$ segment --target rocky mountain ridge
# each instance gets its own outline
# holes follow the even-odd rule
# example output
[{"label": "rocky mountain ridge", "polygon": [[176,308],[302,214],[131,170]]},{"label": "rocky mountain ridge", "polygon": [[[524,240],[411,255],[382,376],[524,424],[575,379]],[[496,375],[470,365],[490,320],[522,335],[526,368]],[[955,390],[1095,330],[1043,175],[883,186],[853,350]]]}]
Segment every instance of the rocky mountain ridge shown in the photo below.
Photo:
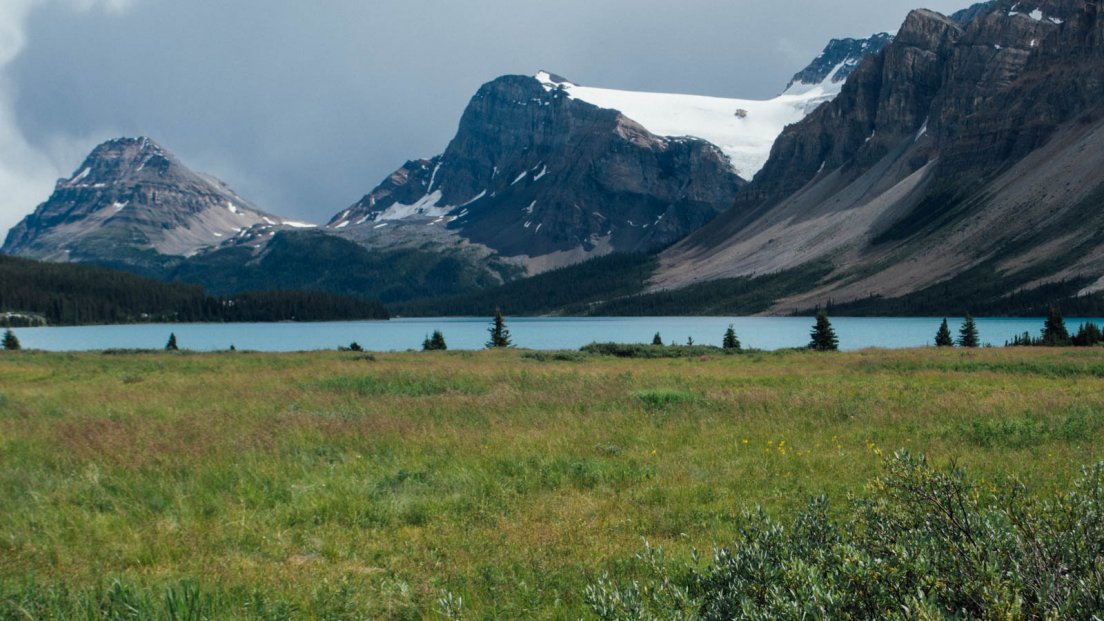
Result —
[{"label": "rocky mountain ridge", "polygon": [[896,298],[939,287],[954,289],[965,275],[983,271],[1010,291],[1069,282],[1080,294],[1100,289],[1104,270],[1099,171],[1104,163],[1104,125],[1100,102],[1104,91],[1104,19],[1100,3],[1078,0],[1008,1],[976,6],[968,24],[925,10],[911,12],[893,43],[864,62],[846,82],[839,97],[781,134],[763,171],[738,197],[735,207],[714,224],[665,252],[653,289],[672,289],[712,279],[779,273],[826,260],[834,267],[827,276],[781,301],[772,312],[809,308],[818,304]]},{"label": "rocky mountain ridge", "polygon": [[51,197],[9,232],[2,251],[7,254],[52,261],[90,262],[125,267],[138,271],[159,270],[170,257],[188,257],[215,246],[270,234],[278,229],[310,226],[265,213],[216,178],[192,171],[166,149],[147,137],[114,139],[95,148],[71,178],[59,180]]},{"label": "rocky mountain ridge", "polygon": [[773,141],[786,125],[799,120],[838,93],[843,81],[864,57],[880,50],[893,37],[879,34],[868,40],[834,40],[809,68],[797,75],[778,99],[759,101],[624,91],[580,86],[546,71],[533,76],[505,76],[482,86],[465,111],[456,135],[443,154],[430,159],[410,161],[355,204],[336,215],[326,227],[371,248],[442,246],[460,248],[476,261],[498,255],[532,274],[613,252],[653,252],[674,243],[730,207],[742,186],[763,166]]}]

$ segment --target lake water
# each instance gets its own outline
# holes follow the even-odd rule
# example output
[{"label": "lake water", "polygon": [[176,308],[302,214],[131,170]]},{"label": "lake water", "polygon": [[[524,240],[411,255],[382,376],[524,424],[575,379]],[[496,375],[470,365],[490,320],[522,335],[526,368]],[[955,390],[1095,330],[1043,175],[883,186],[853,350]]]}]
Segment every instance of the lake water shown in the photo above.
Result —
[{"label": "lake water", "polygon": [[[233,345],[239,350],[294,351],[333,349],[356,342],[370,351],[397,351],[420,348],[423,339],[437,328],[443,332],[450,349],[481,349],[488,338],[489,318],[414,318],[377,322],[286,323],[239,324],[150,324],[107,326],[24,328],[13,329],[24,348],[57,351],[81,351],[117,348],[159,349],[165,345],[171,332],[176,334],[180,348],[202,351],[224,350]],[[732,324],[744,347],[768,350],[806,346],[814,318],[793,317],[506,318],[514,345],[532,349],[575,349],[592,342],[650,343],[657,330],[666,342],[684,343],[691,337],[695,343],[719,345],[727,325]],[[843,349],[919,347],[932,344],[942,318],[836,318],[831,319]],[[982,343],[998,344],[1026,331],[1038,336],[1043,326],[1043,318],[978,318],[977,323]],[[956,336],[962,319],[950,318],[951,333]],[[1066,324],[1073,333],[1082,319],[1067,318]]]}]

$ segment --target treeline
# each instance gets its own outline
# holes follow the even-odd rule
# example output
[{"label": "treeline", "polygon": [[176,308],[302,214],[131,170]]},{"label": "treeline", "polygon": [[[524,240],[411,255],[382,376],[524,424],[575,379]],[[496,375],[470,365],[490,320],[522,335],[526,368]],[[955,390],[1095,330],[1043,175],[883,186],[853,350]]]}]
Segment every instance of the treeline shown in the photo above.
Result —
[{"label": "treeline", "polygon": [[378,303],[321,292],[301,291],[248,292],[231,296],[210,296],[198,285],[170,284],[118,271],[92,266],[39,262],[0,255],[0,314],[15,313],[42,316],[49,325],[66,325],[159,322],[231,322],[320,321],[389,318],[386,309]]},{"label": "treeline", "polygon": [[1048,313],[1040,337],[1033,337],[1028,331],[1006,342],[1006,346],[1017,346],[1021,347],[1030,346],[1061,347],[1093,347],[1104,343],[1104,334],[1099,326],[1091,321],[1080,324],[1077,332],[1071,334],[1067,328],[1061,312],[1057,307],[1052,306],[1048,309]]},{"label": "treeline", "polygon": [[[463,294],[497,285],[501,280],[459,255],[445,254],[417,249],[369,250],[352,241],[317,231],[277,232],[260,256],[254,256],[253,248],[233,247],[200,254],[184,261],[159,278],[166,281],[198,284],[215,295],[233,295],[243,291],[294,290],[321,291],[379,301],[387,305],[400,304],[410,300]],[[520,268],[492,262],[488,265],[505,281],[515,276]]]},{"label": "treeline", "polygon": [[657,257],[640,254],[613,254],[473,293],[418,301],[392,306],[397,314],[413,316],[476,316],[493,314],[497,308],[508,308],[513,315],[529,315],[555,312],[572,315],[587,315],[607,301],[640,293],[658,266]]},{"label": "treeline", "polygon": [[672,291],[663,291],[622,297],[592,308],[591,315],[618,316],[685,316],[750,315],[766,311],[778,300],[796,292],[810,289],[833,270],[828,263],[815,263],[795,269],[756,277],[741,277],[709,281]]},{"label": "treeline", "polygon": [[937,316],[956,313],[963,308],[969,308],[975,316],[1046,316],[1049,306],[1058,305],[1069,315],[1084,316],[1099,316],[1104,314],[1104,295],[1097,293],[1083,296],[1078,294],[1095,279],[1080,278],[1048,283],[1027,289],[1033,278],[1045,274],[1042,269],[1011,277],[1005,276],[991,265],[967,271],[947,281],[901,297],[885,298],[876,296],[843,304],[829,304],[832,313],[839,316]]}]

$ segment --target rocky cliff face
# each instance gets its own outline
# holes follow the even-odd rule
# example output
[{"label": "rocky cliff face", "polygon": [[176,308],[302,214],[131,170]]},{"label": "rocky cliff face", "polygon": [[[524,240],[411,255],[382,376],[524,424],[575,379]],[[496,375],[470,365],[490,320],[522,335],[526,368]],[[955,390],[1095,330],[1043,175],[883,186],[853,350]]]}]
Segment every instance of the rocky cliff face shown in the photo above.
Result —
[{"label": "rocky cliff face", "polygon": [[[455,236],[508,257],[518,257],[532,266],[532,258],[547,257],[544,268],[577,261],[595,253],[653,251],[680,239],[730,205],[743,182],[720,149],[701,139],[659,137],[616,110],[606,109],[570,97],[563,89],[548,87],[533,77],[506,76],[481,87],[464,113],[458,133],[440,157],[407,163],[359,202],[338,215],[327,226],[366,243],[386,243],[409,235],[409,226],[442,228],[441,237]],[[420,229],[418,240],[428,233]]]},{"label": "rocky cliff face", "polygon": [[829,259],[836,267],[835,273],[785,302],[779,308],[804,308],[831,298],[837,302],[874,296],[895,297],[952,280],[967,271],[984,267],[1000,277],[1020,277],[1017,286],[1032,287],[1073,277],[1091,283],[1104,275],[1096,235],[1103,213],[1087,208],[1100,189],[1099,166],[1104,163],[1101,106],[1104,84],[1101,3],[1081,0],[1005,1],[976,6],[957,21],[929,11],[911,12],[894,42],[854,71],[837,98],[781,134],[763,171],[738,198],[734,209],[714,225],[668,251],[657,287],[672,287],[713,278],[774,272]]},{"label": "rocky cliff face", "polygon": [[408,162],[361,200],[332,219],[328,228],[372,248],[419,247],[460,248],[478,261],[497,254],[534,273],[610,252],[650,252],[666,247],[698,229],[732,204],[741,188],[762,166],[778,133],[838,94],[844,80],[864,58],[880,51],[893,37],[881,34],[867,40],[834,40],[809,67],[795,76],[784,94],[772,100],[760,101],[621,91],[580,86],[544,71],[535,77],[506,76],[482,86],[464,113],[457,134],[441,156]]},{"label": "rocky cliff face", "polygon": [[9,232],[2,251],[7,254],[54,261],[94,262],[146,271],[158,270],[168,258],[189,256],[259,229],[282,227],[285,220],[262,212],[221,181],[189,170],[172,154],[149,138],[112,140],[97,147],[71,178],[60,180],[52,196]]},{"label": "rocky cliff face", "polygon": [[807,68],[796,74],[787,87],[787,91],[791,91],[795,86],[823,84],[826,80],[835,83],[843,83],[866,57],[876,55],[893,40],[894,36],[888,33],[881,33],[865,39],[833,39],[821,54]]}]

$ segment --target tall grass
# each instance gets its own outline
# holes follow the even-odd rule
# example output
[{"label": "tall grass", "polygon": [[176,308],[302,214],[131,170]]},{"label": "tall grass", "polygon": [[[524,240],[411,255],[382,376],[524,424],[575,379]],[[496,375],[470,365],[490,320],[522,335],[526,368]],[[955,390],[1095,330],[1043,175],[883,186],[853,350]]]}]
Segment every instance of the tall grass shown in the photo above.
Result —
[{"label": "tall grass", "polygon": [[992,481],[1016,476],[1041,489],[1070,482],[1080,466],[1104,458],[1104,380],[1092,370],[1104,366],[1104,351],[1015,350],[868,352],[823,356],[794,352],[660,359],[530,355],[518,351],[378,355],[370,362],[348,353],[171,355],[159,352],[124,355],[19,353],[0,357],[0,618],[99,618],[189,618],[170,611],[193,609],[210,618],[424,618],[456,607],[468,618],[576,619],[590,614],[582,593],[600,575],[631,581],[640,575],[631,558],[645,538],[676,558],[735,539],[743,509],[757,505],[781,520],[799,510],[812,494],[843,498],[880,472],[878,452],[907,449],[941,465],[952,460]]}]

